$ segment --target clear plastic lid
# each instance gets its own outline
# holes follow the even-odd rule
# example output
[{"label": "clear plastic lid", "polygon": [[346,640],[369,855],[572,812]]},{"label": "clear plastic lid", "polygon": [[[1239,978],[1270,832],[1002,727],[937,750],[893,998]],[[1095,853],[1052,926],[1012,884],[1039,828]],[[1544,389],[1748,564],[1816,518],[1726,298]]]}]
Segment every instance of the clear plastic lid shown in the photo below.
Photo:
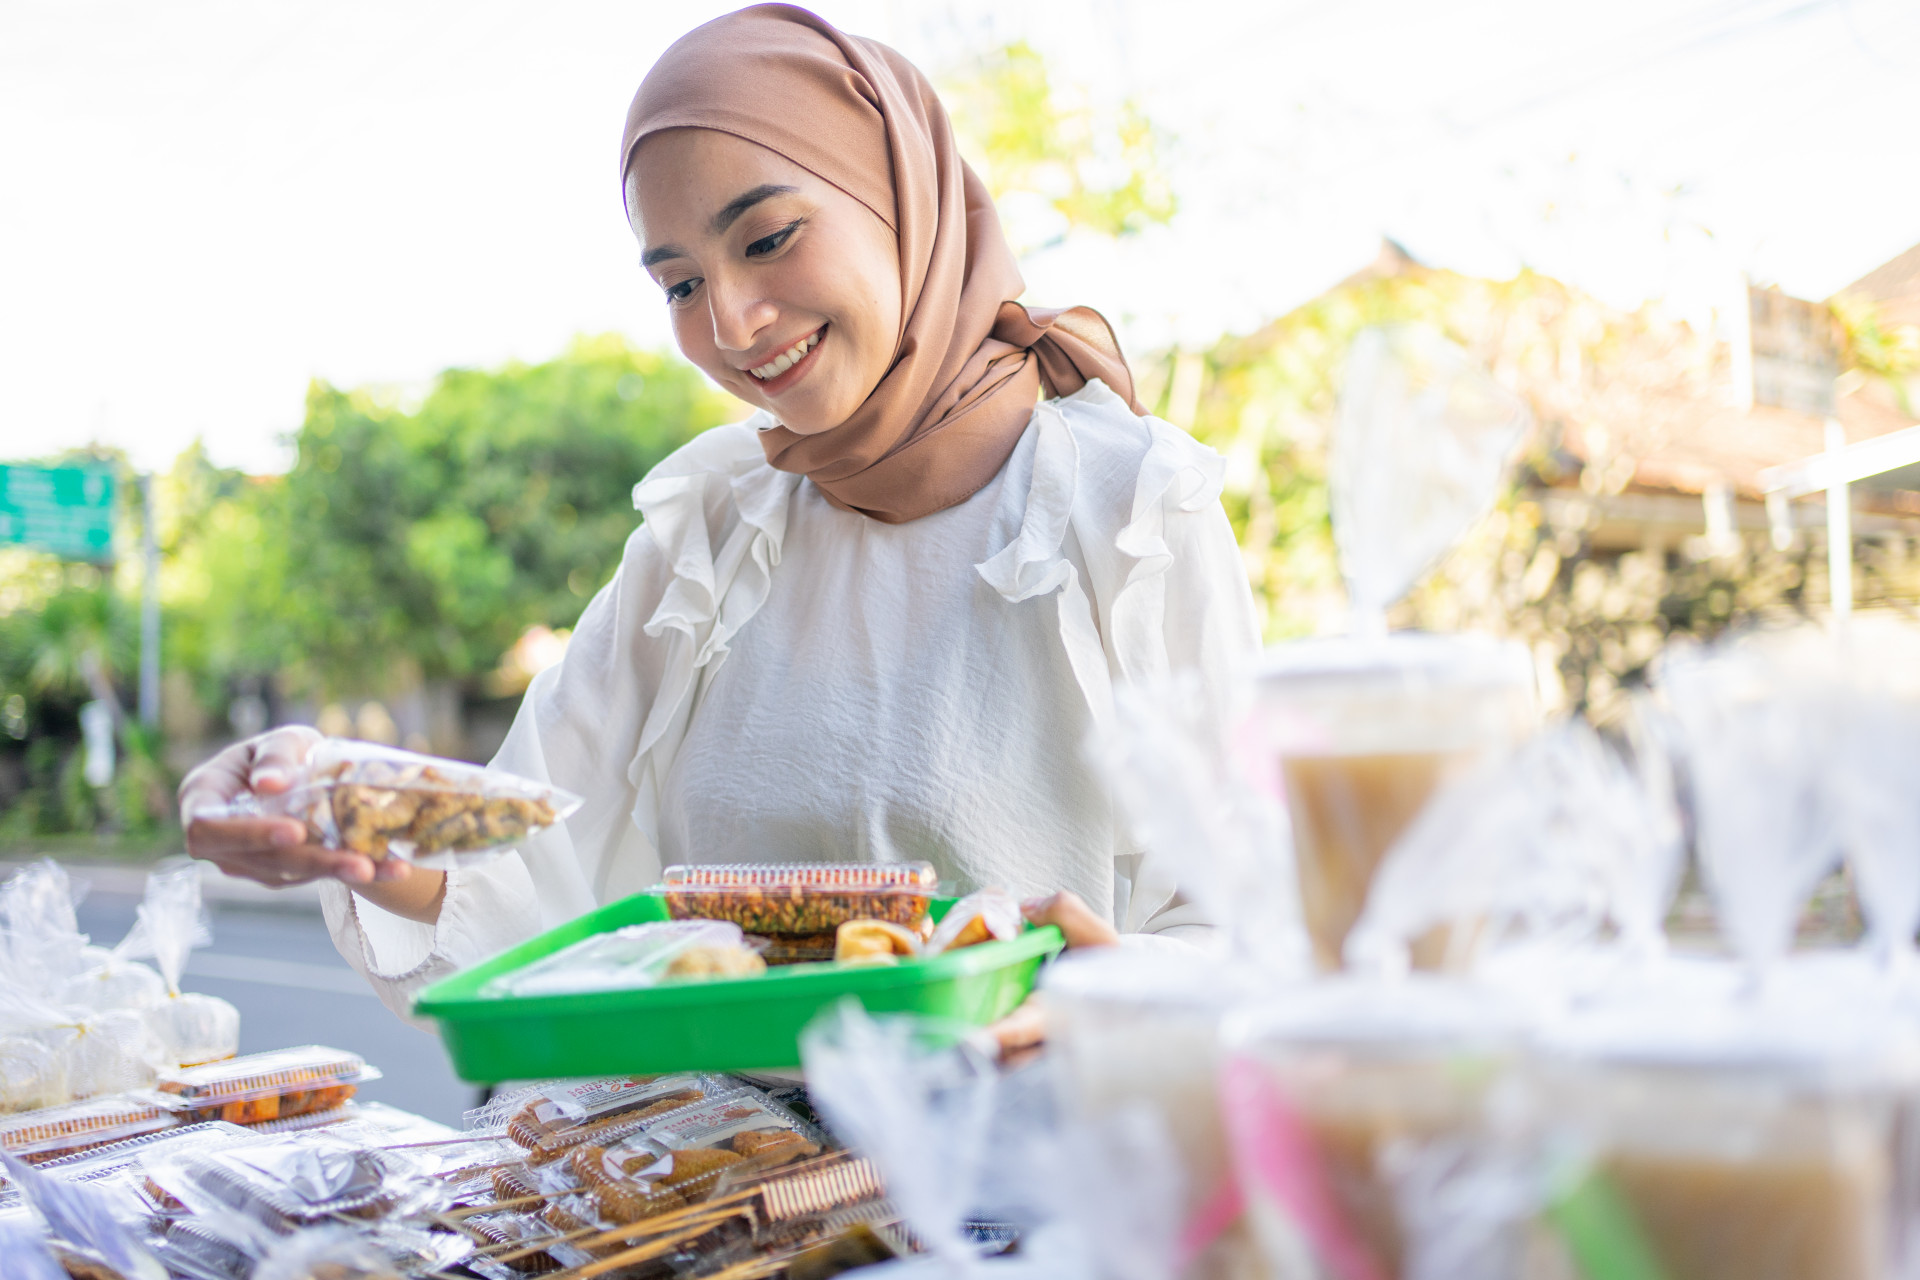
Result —
[{"label": "clear plastic lid", "polygon": [[36,1164],[62,1155],[176,1126],[180,1118],[148,1099],[127,1095],[113,1095],[0,1117],[0,1149]]},{"label": "clear plastic lid", "polygon": [[668,868],[658,889],[674,919],[725,919],[754,934],[829,934],[850,919],[872,918],[912,927],[922,920],[938,887],[938,876],[930,862],[895,863],[797,863],[682,865]]},{"label": "clear plastic lid", "polygon": [[1532,656],[1524,644],[1483,635],[1398,632],[1375,637],[1311,639],[1270,647],[1258,669],[1256,714],[1264,739],[1281,752],[1341,754],[1382,751],[1439,750],[1509,742],[1523,735],[1538,717],[1537,688]]},{"label": "clear plastic lid", "polygon": [[317,1045],[308,1045],[242,1056],[160,1075],[155,1086],[159,1105],[178,1109],[197,1108],[358,1083],[381,1075],[358,1054]]}]

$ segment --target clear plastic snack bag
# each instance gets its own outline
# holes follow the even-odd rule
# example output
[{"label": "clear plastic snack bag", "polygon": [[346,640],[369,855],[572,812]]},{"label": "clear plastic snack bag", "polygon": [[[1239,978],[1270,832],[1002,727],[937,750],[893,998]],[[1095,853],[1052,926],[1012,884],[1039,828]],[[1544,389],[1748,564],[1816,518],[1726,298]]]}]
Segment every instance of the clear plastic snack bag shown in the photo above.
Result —
[{"label": "clear plastic snack bag", "polygon": [[740,927],[728,921],[682,920],[632,925],[590,936],[521,968],[497,976],[482,986],[483,997],[523,997],[644,988],[677,978],[725,976],[728,966],[736,976],[764,970],[764,965],[746,944]]},{"label": "clear plastic snack bag", "polygon": [[117,1009],[98,1012],[52,1005],[21,992],[0,987],[0,1082],[7,1089],[4,1101],[17,1110],[144,1087],[165,1063],[165,1052],[139,1010]]},{"label": "clear plastic snack bag", "polygon": [[244,794],[226,807],[197,814],[206,818],[289,816],[306,821],[315,844],[362,853],[376,861],[392,856],[423,867],[445,869],[485,862],[521,840],[560,823],[578,807],[581,799],[559,788],[490,768],[360,741],[329,738],[314,745],[291,788],[277,795]]},{"label": "clear plastic snack bag", "polygon": [[202,906],[199,863],[182,861],[150,873],[135,928],[128,935],[155,959],[163,985],[157,997],[144,1007],[146,1020],[161,1044],[167,1062],[184,1068],[231,1057],[239,1050],[239,1012],[231,1003],[204,993],[180,991],[180,982],[190,950],[211,940]]},{"label": "clear plastic snack bag", "polygon": [[64,869],[50,859],[42,859],[13,874],[0,887],[0,984],[26,996],[57,1002],[66,983],[89,967],[88,938],[79,932],[75,907],[84,890],[71,882]]},{"label": "clear plastic snack bag", "polygon": [[370,1222],[435,1210],[443,1204],[447,1190],[404,1152],[366,1146],[327,1130],[315,1132],[270,1136],[209,1151],[164,1151],[141,1161],[149,1179],[196,1214],[240,1213],[278,1233],[348,1219]]},{"label": "clear plastic snack bag", "polygon": [[168,1280],[167,1272],[137,1235],[112,1215],[105,1194],[95,1187],[62,1180],[35,1169],[12,1155],[0,1155],[0,1165],[45,1227],[48,1238],[61,1244],[70,1275],[88,1275],[81,1267],[104,1268],[124,1280]]}]

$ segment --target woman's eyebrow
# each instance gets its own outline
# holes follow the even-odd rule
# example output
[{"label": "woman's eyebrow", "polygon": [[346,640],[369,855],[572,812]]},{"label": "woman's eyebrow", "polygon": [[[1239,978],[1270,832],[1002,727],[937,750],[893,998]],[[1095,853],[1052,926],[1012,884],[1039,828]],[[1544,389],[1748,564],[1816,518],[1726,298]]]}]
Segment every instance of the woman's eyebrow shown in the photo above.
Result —
[{"label": "woman's eyebrow", "polygon": [[800,189],[793,185],[762,184],[739,195],[722,207],[713,217],[711,224],[714,234],[722,234],[747,210],[766,199],[779,195],[795,193]]}]

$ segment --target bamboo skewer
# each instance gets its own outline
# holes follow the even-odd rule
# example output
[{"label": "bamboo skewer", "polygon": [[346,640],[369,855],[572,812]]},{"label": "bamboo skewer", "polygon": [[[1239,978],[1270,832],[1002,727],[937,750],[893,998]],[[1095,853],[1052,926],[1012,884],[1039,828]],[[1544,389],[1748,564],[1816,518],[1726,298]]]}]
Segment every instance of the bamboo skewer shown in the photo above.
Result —
[{"label": "bamboo skewer", "polygon": [[537,1194],[508,1200],[471,1205],[449,1211],[442,1216],[451,1219],[463,1219],[468,1217],[497,1212],[504,1212],[512,1209],[544,1203],[553,1198],[545,1194]]}]

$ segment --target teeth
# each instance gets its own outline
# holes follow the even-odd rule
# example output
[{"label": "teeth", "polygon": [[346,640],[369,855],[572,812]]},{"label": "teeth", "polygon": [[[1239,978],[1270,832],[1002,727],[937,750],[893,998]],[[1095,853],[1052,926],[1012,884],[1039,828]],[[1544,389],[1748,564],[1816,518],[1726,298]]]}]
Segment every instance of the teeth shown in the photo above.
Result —
[{"label": "teeth", "polygon": [[803,357],[819,341],[819,334],[815,333],[807,337],[766,364],[752,368],[749,372],[758,379],[767,380],[787,371]]}]

